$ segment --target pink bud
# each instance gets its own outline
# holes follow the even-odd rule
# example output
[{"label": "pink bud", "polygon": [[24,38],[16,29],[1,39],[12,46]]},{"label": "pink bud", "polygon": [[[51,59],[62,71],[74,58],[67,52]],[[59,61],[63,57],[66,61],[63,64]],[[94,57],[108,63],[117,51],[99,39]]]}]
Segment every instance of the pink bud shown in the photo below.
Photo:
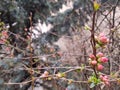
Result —
[{"label": "pink bud", "polygon": [[45,71],[44,74],[47,75],[50,73],[47,71]]},{"label": "pink bud", "polygon": [[103,77],[102,81],[107,82],[109,80],[107,78]]},{"label": "pink bud", "polygon": [[91,61],[92,66],[93,65],[96,65],[98,63],[96,62],[98,61],[95,60]]},{"label": "pink bud", "polygon": [[0,44],[5,44],[5,41],[1,40],[0,39]]},{"label": "pink bud", "polygon": [[105,83],[106,85],[110,85],[110,84],[107,80]]},{"label": "pink bud", "polygon": [[105,75],[104,78],[108,79],[108,76]]},{"label": "pink bud", "polygon": [[93,60],[95,59],[95,57],[92,53],[91,55],[88,56]]},{"label": "pink bud", "polygon": [[99,38],[100,42],[105,43],[103,44],[108,43],[108,41],[107,37],[103,36],[105,37],[101,37]]},{"label": "pink bud", "polygon": [[47,75],[43,74],[40,76],[44,78],[45,77],[47,77]]},{"label": "pink bud", "polygon": [[2,35],[6,38],[8,38],[8,34],[7,31],[2,31]]},{"label": "pink bud", "polygon": [[104,54],[100,52],[95,56],[99,57],[103,57],[104,55]]},{"label": "pink bud", "polygon": [[100,75],[100,77],[99,77],[106,85],[110,85],[109,81],[108,80],[108,76],[104,75],[106,76]]},{"label": "pink bud", "polygon": [[5,49],[8,53],[9,52],[11,48],[10,47],[6,47]]},{"label": "pink bud", "polygon": [[100,75],[99,77],[102,81],[104,77],[103,76],[103,75]]},{"label": "pink bud", "polygon": [[101,56],[100,61],[104,63],[107,62],[108,62],[108,58],[104,57],[102,57]]},{"label": "pink bud", "polygon": [[100,64],[98,64],[97,69],[99,70],[103,70],[104,66]]},{"label": "pink bud", "polygon": [[100,37],[105,37],[105,34],[104,33],[100,33],[99,36]]}]

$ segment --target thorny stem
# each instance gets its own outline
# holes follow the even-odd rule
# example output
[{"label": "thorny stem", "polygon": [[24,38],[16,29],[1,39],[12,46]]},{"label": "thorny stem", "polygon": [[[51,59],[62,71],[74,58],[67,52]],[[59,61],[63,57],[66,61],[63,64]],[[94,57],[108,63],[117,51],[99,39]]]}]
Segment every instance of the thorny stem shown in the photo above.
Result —
[{"label": "thorny stem", "polygon": [[[96,44],[94,34],[95,33],[94,29],[95,21],[96,11],[94,11],[93,16],[92,24],[91,35],[91,44],[92,46],[93,54],[96,58]],[[98,78],[97,72],[94,66],[93,69],[97,78]]]},{"label": "thorny stem", "polygon": [[[96,17],[95,19],[96,15],[96,12],[98,11],[95,11],[93,12],[92,23],[91,36],[91,42],[93,54],[95,57],[96,59],[96,47],[95,34],[95,21]],[[98,78],[97,69],[96,71],[95,65],[93,68],[96,78]],[[96,87],[94,87],[94,90],[96,90]],[[100,90],[102,89],[100,88],[99,86]],[[92,1],[94,2],[95,0]]]},{"label": "thorny stem", "polygon": [[[92,24],[91,35],[91,42],[93,54],[96,58],[96,47],[95,34],[95,23],[96,11],[94,11],[93,14]],[[94,65],[93,69],[96,76],[97,79],[98,77],[98,75],[95,67]],[[95,86],[94,89],[95,90],[96,90]],[[101,90],[101,88],[99,89]],[[94,1],[95,1],[96,0],[94,0]]]}]

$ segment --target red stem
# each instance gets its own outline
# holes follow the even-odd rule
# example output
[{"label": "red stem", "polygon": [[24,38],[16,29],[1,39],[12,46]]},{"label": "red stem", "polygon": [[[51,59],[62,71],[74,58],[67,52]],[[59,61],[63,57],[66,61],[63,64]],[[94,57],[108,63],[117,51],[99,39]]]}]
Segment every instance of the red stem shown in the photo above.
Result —
[{"label": "red stem", "polygon": [[[93,14],[92,26],[91,35],[91,42],[93,53],[93,54],[96,58],[96,47],[95,34],[94,36],[95,30],[94,32],[95,28],[94,30],[95,26],[93,25],[95,25],[95,21],[96,11],[94,11]],[[97,78],[98,78],[97,72],[94,66],[93,69]]]}]

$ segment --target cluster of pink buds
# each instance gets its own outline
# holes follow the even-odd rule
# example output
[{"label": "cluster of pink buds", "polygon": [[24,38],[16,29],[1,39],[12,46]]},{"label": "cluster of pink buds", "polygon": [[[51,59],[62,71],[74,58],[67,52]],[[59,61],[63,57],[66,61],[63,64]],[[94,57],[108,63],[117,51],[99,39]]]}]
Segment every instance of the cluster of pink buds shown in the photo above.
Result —
[{"label": "cluster of pink buds", "polygon": [[100,75],[99,77],[103,83],[104,82],[107,86],[108,85],[110,84],[108,80],[108,77],[105,75]]},{"label": "cluster of pink buds", "polygon": [[[96,73],[95,72],[95,76],[90,77],[90,81],[96,83],[93,79],[93,78],[97,80],[100,79],[100,81],[104,82],[106,85],[109,85],[109,81],[107,76],[103,75],[100,75],[98,72],[104,69],[104,68],[103,64],[107,62],[108,62],[108,58],[106,57],[105,56],[102,52],[100,52],[96,53],[97,49],[96,51],[95,49],[95,52],[94,51],[93,49],[93,53],[95,53],[95,54],[94,54],[89,55],[89,64],[92,66]],[[104,33],[101,33],[97,36],[95,36],[95,41],[96,47],[93,48],[97,48],[96,49],[102,47],[103,49],[108,42],[109,44],[109,39],[106,37]],[[96,76],[99,75],[99,78]]]},{"label": "cluster of pink buds", "polygon": [[[101,52],[97,53],[95,57],[93,54],[89,55],[90,65],[91,65],[98,71],[100,71],[104,69],[104,66],[101,64],[108,62],[108,58],[104,56],[105,55]],[[107,85],[109,85],[108,77],[105,75],[100,75],[99,77],[101,81],[105,83]]]},{"label": "cluster of pink buds", "polygon": [[104,54],[100,52],[98,54],[97,52],[96,58],[92,53],[89,57],[90,63],[91,65],[96,67],[97,70],[103,70],[104,68],[105,67],[101,64],[104,63],[108,62],[108,58],[103,56],[105,55]]},{"label": "cluster of pink buds", "polygon": [[0,40],[0,44],[5,44],[8,38],[8,32],[6,31],[2,31],[1,33]]},{"label": "cluster of pink buds", "polygon": [[102,46],[106,45],[109,41],[109,39],[103,34],[105,33],[100,33],[99,36],[95,36],[95,39],[97,43],[97,45]]}]

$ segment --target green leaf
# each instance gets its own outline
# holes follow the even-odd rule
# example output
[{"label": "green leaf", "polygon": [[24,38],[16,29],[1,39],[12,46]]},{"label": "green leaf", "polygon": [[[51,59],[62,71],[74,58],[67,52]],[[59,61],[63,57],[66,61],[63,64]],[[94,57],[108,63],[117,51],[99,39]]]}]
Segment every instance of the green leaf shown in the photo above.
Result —
[{"label": "green leaf", "polygon": [[85,25],[84,29],[87,30],[91,30],[91,28],[87,25]]},{"label": "green leaf", "polygon": [[81,72],[85,67],[85,65],[83,63],[81,66]]},{"label": "green leaf", "polygon": [[100,48],[101,47],[100,44],[96,44],[96,48]]},{"label": "green leaf", "polygon": [[81,72],[81,69],[77,69],[76,71],[77,73]]},{"label": "green leaf", "polygon": [[90,85],[90,89],[91,88],[95,87],[95,83],[91,83]]},{"label": "green leaf", "polygon": [[100,8],[100,4],[95,1],[93,5],[94,5],[94,11],[96,11]]},{"label": "green leaf", "polygon": [[92,76],[90,76],[88,81],[91,83],[94,83],[96,85],[100,83],[102,81],[94,75]]}]

